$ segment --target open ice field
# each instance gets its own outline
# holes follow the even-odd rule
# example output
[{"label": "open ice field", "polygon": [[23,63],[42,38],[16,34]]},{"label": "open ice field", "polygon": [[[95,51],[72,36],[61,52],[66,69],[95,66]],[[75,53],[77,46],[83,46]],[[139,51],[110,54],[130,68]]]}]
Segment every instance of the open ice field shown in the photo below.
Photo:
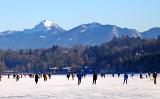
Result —
[{"label": "open ice field", "polygon": [[127,85],[123,84],[123,78],[122,74],[120,78],[118,78],[116,74],[114,79],[111,75],[106,75],[106,78],[102,78],[98,75],[97,85],[92,85],[92,77],[91,75],[87,75],[85,79],[84,77],[80,86],[77,85],[77,78],[74,80],[71,79],[68,81],[65,75],[55,75],[57,76],[52,76],[52,79],[50,79],[46,82],[43,81],[43,79],[40,79],[37,85],[35,83],[33,78],[23,77],[19,82],[15,82],[17,81],[11,77],[8,80],[7,76],[3,76],[2,80],[0,83],[0,98],[3,99],[160,99],[160,78],[158,78],[157,85],[154,85],[150,78],[146,79],[140,79],[139,76],[134,76],[133,78],[129,77]]}]

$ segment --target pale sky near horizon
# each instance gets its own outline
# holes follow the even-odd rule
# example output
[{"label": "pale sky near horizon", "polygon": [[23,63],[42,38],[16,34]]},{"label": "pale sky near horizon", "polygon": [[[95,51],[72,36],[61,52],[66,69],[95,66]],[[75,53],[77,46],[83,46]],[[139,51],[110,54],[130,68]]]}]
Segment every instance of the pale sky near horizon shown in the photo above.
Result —
[{"label": "pale sky near horizon", "polygon": [[51,20],[63,28],[67,30],[68,30],[77,26],[81,24],[91,23],[94,22],[98,22],[102,24],[107,24],[116,25],[120,27],[126,27],[136,29],[139,31],[145,31],[153,27],[160,27],[160,0],[0,0],[0,31],[9,30],[21,30],[31,28],[33,27],[41,21],[45,19]]}]

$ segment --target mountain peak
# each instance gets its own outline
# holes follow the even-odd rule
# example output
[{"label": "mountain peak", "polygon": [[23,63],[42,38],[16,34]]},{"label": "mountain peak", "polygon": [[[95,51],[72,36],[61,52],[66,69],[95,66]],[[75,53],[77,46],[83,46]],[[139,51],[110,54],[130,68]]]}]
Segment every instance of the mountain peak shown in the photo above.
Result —
[{"label": "mountain peak", "polygon": [[44,20],[40,22],[41,25],[42,23],[45,27],[50,28],[56,25],[56,23],[55,25],[52,21],[48,20]]},{"label": "mountain peak", "polygon": [[37,25],[33,28],[34,30],[42,32],[46,32],[50,30],[63,30],[61,27],[49,20],[44,20],[42,21]]}]

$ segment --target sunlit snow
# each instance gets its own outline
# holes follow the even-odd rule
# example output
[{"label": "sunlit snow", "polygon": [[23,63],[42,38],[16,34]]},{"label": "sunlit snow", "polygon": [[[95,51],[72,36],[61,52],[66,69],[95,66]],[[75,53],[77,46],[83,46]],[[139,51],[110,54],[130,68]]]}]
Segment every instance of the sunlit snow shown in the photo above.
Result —
[{"label": "sunlit snow", "polygon": [[86,78],[82,78],[82,82],[78,87],[77,83],[77,79],[76,77],[73,81],[70,76],[70,80],[67,80],[66,75],[59,75],[55,76],[52,76],[52,79],[50,79],[46,82],[43,81],[43,79],[40,79],[37,85],[35,83],[33,78],[24,77],[18,82],[14,79],[11,77],[9,80],[6,75],[2,77],[2,81],[0,83],[0,98],[3,99],[159,99],[160,97],[160,81],[158,77],[157,85],[154,85],[152,80],[150,78],[140,79],[139,76],[133,77],[134,78],[129,77],[127,85],[123,84],[123,78],[122,74],[120,78],[118,78],[116,74],[115,78],[114,78],[110,75],[106,75],[106,78],[102,78],[98,75],[97,85],[92,85],[92,76],[87,74]]}]

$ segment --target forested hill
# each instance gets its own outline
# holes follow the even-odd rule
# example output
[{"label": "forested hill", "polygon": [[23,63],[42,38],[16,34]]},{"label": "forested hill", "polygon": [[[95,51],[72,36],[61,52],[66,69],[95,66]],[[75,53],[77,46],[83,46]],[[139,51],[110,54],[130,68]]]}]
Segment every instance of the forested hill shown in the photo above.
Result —
[{"label": "forested hill", "polygon": [[9,50],[0,50],[0,71],[7,70],[13,70],[21,72],[46,72],[50,71],[50,68],[55,68],[59,70],[59,72],[65,67],[69,67],[72,69],[70,70],[78,71],[84,69],[91,70],[98,72],[105,72],[109,73],[116,72],[145,72],[160,71],[160,38],[151,40],[147,40],[139,38],[135,38],[124,37],[120,38],[115,38],[109,42],[103,43],[102,45],[98,46],[84,46],[78,45],[71,48],[63,48],[55,45],[48,49],[39,49],[31,50],[33,49],[24,50],[22,49],[17,51]]}]

